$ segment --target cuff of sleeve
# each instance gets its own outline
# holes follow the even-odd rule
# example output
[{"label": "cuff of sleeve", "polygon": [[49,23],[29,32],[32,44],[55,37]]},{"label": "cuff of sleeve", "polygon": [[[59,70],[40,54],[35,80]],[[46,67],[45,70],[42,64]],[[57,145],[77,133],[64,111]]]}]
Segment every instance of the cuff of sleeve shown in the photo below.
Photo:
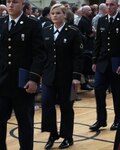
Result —
[{"label": "cuff of sleeve", "polygon": [[81,73],[75,72],[73,72],[73,79],[81,80],[80,79],[81,77]]},{"label": "cuff of sleeve", "polygon": [[29,76],[29,80],[31,80],[39,84],[40,82],[40,75],[36,73],[32,72],[30,72]]},{"label": "cuff of sleeve", "polygon": [[95,64],[96,62],[96,57],[93,57],[92,59],[92,63]]}]

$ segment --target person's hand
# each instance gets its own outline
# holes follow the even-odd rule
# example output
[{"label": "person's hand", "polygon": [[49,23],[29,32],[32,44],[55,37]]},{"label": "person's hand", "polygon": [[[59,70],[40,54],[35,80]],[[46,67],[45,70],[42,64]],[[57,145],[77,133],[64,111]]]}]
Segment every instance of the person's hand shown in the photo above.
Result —
[{"label": "person's hand", "polygon": [[26,91],[26,92],[31,94],[36,93],[37,89],[37,83],[33,81],[28,81],[24,87],[24,88]]},{"label": "person's hand", "polygon": [[72,84],[76,85],[81,83],[80,82],[80,81],[76,79],[73,79]]},{"label": "person's hand", "polygon": [[120,75],[120,65],[117,69],[116,73],[119,75]]},{"label": "person's hand", "polygon": [[92,67],[93,72],[96,72],[96,64],[93,64]]},{"label": "person's hand", "polygon": [[80,81],[76,79],[73,79],[72,84],[75,91],[77,92],[78,88],[80,88]]}]

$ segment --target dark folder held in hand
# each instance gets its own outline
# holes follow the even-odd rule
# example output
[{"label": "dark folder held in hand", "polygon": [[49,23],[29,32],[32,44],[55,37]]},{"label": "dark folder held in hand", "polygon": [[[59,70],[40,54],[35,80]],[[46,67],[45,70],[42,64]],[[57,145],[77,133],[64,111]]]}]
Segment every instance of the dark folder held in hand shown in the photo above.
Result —
[{"label": "dark folder held in hand", "polygon": [[29,71],[23,68],[19,68],[19,81],[18,85],[20,88],[24,88],[25,84],[28,82],[29,78]]},{"label": "dark folder held in hand", "polygon": [[112,57],[111,59],[112,67],[112,71],[115,72],[117,71],[117,69],[120,65],[120,57]]}]

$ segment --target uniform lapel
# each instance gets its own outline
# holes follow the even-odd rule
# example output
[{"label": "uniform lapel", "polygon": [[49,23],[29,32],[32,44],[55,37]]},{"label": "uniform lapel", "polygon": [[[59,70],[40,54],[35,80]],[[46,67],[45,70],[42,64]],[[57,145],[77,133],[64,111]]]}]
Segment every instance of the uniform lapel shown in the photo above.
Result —
[{"label": "uniform lapel", "polygon": [[54,41],[54,26],[52,25],[49,29],[49,36],[52,41]]},{"label": "uniform lapel", "polygon": [[104,22],[101,24],[104,24],[106,31],[109,31],[109,24],[108,15],[106,15],[105,18]]},{"label": "uniform lapel", "polygon": [[8,34],[8,30],[9,32],[8,27],[8,18],[9,17],[5,18],[4,23],[3,21],[2,31],[4,35]]}]

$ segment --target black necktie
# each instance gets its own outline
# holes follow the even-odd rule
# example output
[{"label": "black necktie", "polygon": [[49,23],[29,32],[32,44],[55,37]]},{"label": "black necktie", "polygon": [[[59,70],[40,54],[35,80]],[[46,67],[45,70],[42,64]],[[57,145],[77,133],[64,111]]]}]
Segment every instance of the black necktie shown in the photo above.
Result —
[{"label": "black necktie", "polygon": [[110,17],[109,24],[109,28],[110,28],[113,22],[113,17]]},{"label": "black necktie", "polygon": [[59,33],[59,32],[58,28],[54,33],[54,34]]},{"label": "black necktie", "polygon": [[12,31],[15,25],[15,21],[13,20],[11,20],[11,26],[10,31]]}]

